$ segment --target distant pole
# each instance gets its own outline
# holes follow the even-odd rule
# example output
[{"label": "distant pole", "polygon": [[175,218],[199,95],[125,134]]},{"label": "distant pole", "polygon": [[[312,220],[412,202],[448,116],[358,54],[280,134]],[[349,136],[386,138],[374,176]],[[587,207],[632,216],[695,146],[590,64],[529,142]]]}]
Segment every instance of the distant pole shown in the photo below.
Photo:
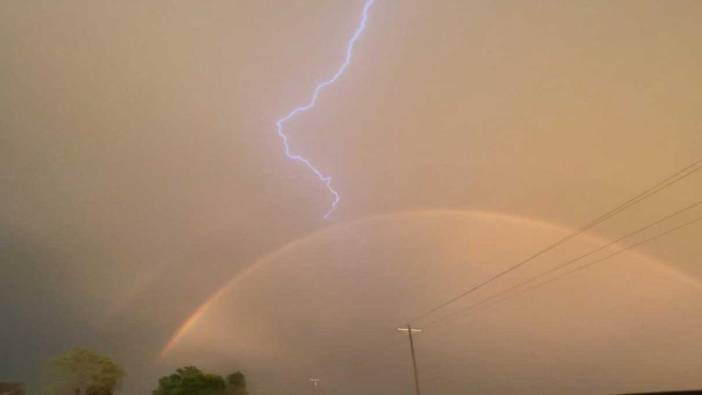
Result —
[{"label": "distant pole", "polygon": [[319,378],[311,378],[309,379],[313,384],[314,388],[314,392],[316,393],[318,392],[318,388],[320,380]]},{"label": "distant pole", "polygon": [[411,357],[413,366],[414,378],[415,383],[416,395],[421,395],[419,382],[418,375],[418,370],[416,360],[414,344],[413,337],[413,333],[419,334],[423,331],[420,329],[416,329],[412,328],[409,324],[404,328],[398,328],[398,332],[407,332],[409,340],[410,346]]}]

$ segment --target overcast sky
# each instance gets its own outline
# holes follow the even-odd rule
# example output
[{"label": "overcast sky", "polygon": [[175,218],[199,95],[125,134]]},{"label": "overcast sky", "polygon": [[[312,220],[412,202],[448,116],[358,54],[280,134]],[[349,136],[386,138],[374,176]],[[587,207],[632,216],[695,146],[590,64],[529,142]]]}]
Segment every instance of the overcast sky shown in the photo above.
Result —
[{"label": "overcast sky", "polygon": [[[123,363],[128,371],[126,394],[149,393],[160,375],[179,365],[196,364],[220,372],[244,367],[261,394],[311,390],[308,377],[320,377],[327,393],[405,394],[412,388],[405,337],[393,332],[398,325],[564,235],[702,156],[702,1],[376,1],[352,63],[339,82],[322,93],[318,106],[289,123],[290,145],[332,176],[342,202],[328,221],[322,218],[332,198],[317,178],[302,166],[285,159],[274,121],[307,100],[315,84],[333,74],[343,58],[346,43],[359,21],[363,1],[290,1],[126,2],[67,0],[12,0],[0,3],[0,284],[0,381],[36,382],[42,361],[75,345],[89,345]],[[702,342],[690,332],[701,325],[702,227],[688,228],[564,280],[459,320],[429,326],[417,341],[424,386],[430,394],[496,393],[578,394],[701,386]],[[641,226],[702,198],[702,172],[669,188],[504,281],[485,295]],[[187,319],[208,300],[212,300],[165,354],[160,353]],[[699,209],[665,224],[671,226],[702,213]]]}]

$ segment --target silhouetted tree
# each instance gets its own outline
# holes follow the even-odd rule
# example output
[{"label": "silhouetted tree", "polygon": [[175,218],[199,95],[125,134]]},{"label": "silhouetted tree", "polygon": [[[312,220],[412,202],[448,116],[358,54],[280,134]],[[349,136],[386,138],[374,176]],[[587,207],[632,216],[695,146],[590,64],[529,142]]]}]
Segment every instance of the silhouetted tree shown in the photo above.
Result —
[{"label": "silhouetted tree", "polygon": [[228,395],[248,395],[246,380],[245,376],[242,372],[238,371],[231,374],[226,377],[227,389]]},{"label": "silhouetted tree", "polygon": [[175,373],[161,378],[157,389],[153,391],[153,395],[248,395],[244,373],[236,372],[229,375],[225,379],[218,375],[214,374],[206,373],[194,366],[189,366],[177,369]]},{"label": "silhouetted tree", "polygon": [[76,348],[51,360],[49,364],[49,379],[48,392],[52,395],[111,395],[119,385],[126,374],[122,368],[108,357],[98,354],[91,350],[82,348]]}]

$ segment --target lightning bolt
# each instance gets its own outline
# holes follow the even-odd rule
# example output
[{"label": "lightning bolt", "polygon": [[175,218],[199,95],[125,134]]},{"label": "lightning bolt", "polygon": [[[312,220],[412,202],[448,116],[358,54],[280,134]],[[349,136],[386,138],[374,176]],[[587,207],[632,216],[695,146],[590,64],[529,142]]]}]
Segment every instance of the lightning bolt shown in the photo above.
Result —
[{"label": "lightning bolt", "polygon": [[321,91],[336,82],[344,73],[351,63],[354,47],[366,27],[369,11],[375,0],[367,0],[364,5],[360,22],[353,34],[347,43],[345,59],[335,73],[328,79],[318,84],[315,88],[311,97],[307,103],[292,110],[285,116],[276,121],[277,134],[281,138],[285,154],[290,160],[300,162],[313,172],[326,187],[333,198],[331,205],[323,218],[327,219],[337,207],[340,200],[340,194],[332,187],[332,177],[324,174],[309,160],[301,155],[293,153],[290,148],[288,137],[284,131],[284,124],[296,116],[313,108],[316,104]]}]

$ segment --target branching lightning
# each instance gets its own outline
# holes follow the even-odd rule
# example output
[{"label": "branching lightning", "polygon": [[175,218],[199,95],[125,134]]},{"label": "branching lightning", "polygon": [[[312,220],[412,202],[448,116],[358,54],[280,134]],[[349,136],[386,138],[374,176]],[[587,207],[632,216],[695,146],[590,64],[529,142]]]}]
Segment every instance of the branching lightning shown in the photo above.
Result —
[{"label": "branching lightning", "polygon": [[299,114],[307,111],[315,106],[321,91],[338,80],[344,73],[352,61],[353,50],[356,43],[365,29],[369,11],[375,0],[366,0],[363,9],[360,23],[347,43],[345,59],[332,77],[324,81],[316,86],[308,103],[294,109],[284,117],[276,121],[277,134],[281,138],[284,148],[285,155],[291,160],[299,162],[303,164],[319,178],[329,191],[333,198],[331,206],[324,216],[325,219],[329,217],[336,208],[340,200],[340,194],[332,187],[332,177],[324,174],[306,158],[298,154],[292,153],[289,145],[288,138],[284,131],[284,124]]}]

